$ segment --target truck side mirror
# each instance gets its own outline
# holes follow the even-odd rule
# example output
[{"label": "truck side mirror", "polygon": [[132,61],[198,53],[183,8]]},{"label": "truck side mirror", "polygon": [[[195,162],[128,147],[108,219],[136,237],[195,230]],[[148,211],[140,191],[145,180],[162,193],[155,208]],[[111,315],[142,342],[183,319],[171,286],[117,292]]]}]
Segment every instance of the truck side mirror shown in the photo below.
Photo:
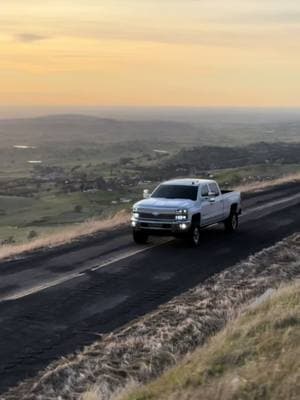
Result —
[{"label": "truck side mirror", "polygon": [[212,191],[211,191],[208,193],[209,201],[211,204],[215,203],[216,199],[216,193]]},{"label": "truck side mirror", "polygon": [[150,197],[150,193],[148,189],[144,189],[143,193],[143,197],[144,199],[148,199]]}]

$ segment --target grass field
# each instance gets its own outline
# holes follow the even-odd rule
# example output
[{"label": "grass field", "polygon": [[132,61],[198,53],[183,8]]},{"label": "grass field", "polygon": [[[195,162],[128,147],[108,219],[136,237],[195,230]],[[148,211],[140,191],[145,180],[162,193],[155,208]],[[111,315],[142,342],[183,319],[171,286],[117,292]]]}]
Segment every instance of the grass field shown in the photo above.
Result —
[{"label": "grass field", "polygon": [[[300,283],[280,290],[268,300],[257,306],[249,309],[241,316],[229,324],[227,328],[214,337],[204,348],[200,348],[190,355],[175,368],[165,374],[159,379],[144,387],[134,390],[130,393],[122,396],[118,396],[118,400],[194,400],[198,399],[213,400],[280,400],[284,399],[295,400],[300,398]],[[86,396],[85,400],[98,399],[94,396]]]},{"label": "grass field", "polygon": [[[106,219],[109,215],[113,215],[122,209],[128,207],[128,204],[119,203],[119,199],[118,194],[105,191],[99,191],[95,193],[84,193],[80,192],[68,194],[61,194],[45,195],[38,198],[31,198],[19,196],[0,196],[0,216],[1,220],[0,233],[0,240],[10,242],[19,243],[32,240],[37,236],[43,236],[57,232],[64,228],[74,226],[90,219],[101,218]],[[115,200],[118,202],[115,206],[110,203]]]},{"label": "grass field", "polygon": [[234,187],[238,185],[242,185],[245,181],[247,185],[253,182],[265,181],[264,182],[273,180],[282,177],[286,175],[295,174],[300,172],[300,164],[287,164],[283,165],[279,164],[261,164],[257,165],[253,165],[245,167],[236,168],[213,171],[212,174],[218,181],[220,185],[224,185]]},{"label": "grass field", "polygon": [[[223,188],[231,188],[256,182],[267,182],[282,176],[300,172],[300,144],[292,141],[276,143],[262,142],[241,146],[226,146],[222,141],[222,145],[206,146],[195,146],[197,135],[203,139],[203,134],[195,127],[188,127],[184,124],[158,123],[127,124],[119,122],[85,118],[75,118],[71,116],[22,121],[4,121],[0,135],[3,140],[0,144],[0,245],[19,244],[57,232],[66,227],[71,228],[90,219],[104,219],[123,209],[128,209],[133,202],[139,199],[144,188],[152,189],[162,181],[178,177],[190,177],[215,178]],[[190,139],[194,138],[188,147],[183,142],[182,134],[183,129],[190,129]],[[177,142],[170,138],[182,138]],[[294,127],[290,132],[294,137]],[[28,141],[22,141],[23,137],[27,137]],[[153,128],[156,133],[151,137]],[[83,130],[78,126],[79,121]]]},{"label": "grass field", "polygon": [[[115,214],[121,210],[128,210],[133,202],[141,198],[143,187],[154,188],[159,182],[154,181],[148,184],[140,185],[124,185],[121,189],[116,187],[112,190],[99,189],[95,191],[77,191],[69,193],[63,193],[52,187],[30,195],[0,195],[0,244],[18,244],[27,242],[59,232],[63,229],[75,227],[79,224],[91,219],[105,219]],[[219,182],[221,186],[232,187],[255,182],[267,182],[283,176],[295,173],[300,173],[300,164],[275,164],[267,165],[253,165],[245,167],[210,171],[211,176]],[[91,166],[90,176],[98,175]],[[128,175],[135,174],[130,169],[126,171]]]}]

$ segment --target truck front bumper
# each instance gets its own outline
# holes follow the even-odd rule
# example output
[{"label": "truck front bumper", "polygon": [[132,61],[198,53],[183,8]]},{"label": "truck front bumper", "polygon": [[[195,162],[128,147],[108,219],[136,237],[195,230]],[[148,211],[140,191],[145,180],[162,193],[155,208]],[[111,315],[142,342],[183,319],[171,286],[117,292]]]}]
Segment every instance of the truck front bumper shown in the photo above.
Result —
[{"label": "truck front bumper", "polygon": [[160,221],[152,221],[132,219],[131,224],[132,228],[137,231],[142,231],[149,234],[156,235],[178,235],[188,233],[191,227],[191,222],[189,221],[164,222]]}]

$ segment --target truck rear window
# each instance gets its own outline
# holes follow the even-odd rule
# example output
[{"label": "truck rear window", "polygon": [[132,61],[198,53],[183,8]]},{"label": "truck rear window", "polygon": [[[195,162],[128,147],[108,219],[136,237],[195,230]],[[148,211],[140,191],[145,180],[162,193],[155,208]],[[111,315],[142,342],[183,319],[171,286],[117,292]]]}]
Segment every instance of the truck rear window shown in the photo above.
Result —
[{"label": "truck rear window", "polygon": [[156,198],[178,199],[189,199],[194,201],[197,200],[198,188],[197,186],[174,185],[173,185],[160,185],[153,193],[151,197]]}]

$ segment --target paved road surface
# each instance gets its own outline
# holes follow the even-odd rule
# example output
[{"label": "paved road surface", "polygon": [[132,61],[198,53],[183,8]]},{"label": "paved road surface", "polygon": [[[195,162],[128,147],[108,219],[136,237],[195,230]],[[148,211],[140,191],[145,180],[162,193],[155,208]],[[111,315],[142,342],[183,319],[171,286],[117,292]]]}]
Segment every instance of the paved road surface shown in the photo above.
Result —
[{"label": "paved road surface", "polygon": [[220,226],[203,231],[202,245],[196,249],[179,240],[155,239],[147,246],[138,247],[133,244],[128,228],[102,234],[75,244],[34,254],[22,259],[0,264],[0,394],[26,377],[31,376],[57,358],[79,349],[95,340],[100,333],[106,333],[152,310],[162,303],[166,301],[237,262],[300,229],[300,187],[294,184],[289,184],[257,194],[249,195],[244,200],[244,211],[239,232],[233,235],[226,235]]}]

